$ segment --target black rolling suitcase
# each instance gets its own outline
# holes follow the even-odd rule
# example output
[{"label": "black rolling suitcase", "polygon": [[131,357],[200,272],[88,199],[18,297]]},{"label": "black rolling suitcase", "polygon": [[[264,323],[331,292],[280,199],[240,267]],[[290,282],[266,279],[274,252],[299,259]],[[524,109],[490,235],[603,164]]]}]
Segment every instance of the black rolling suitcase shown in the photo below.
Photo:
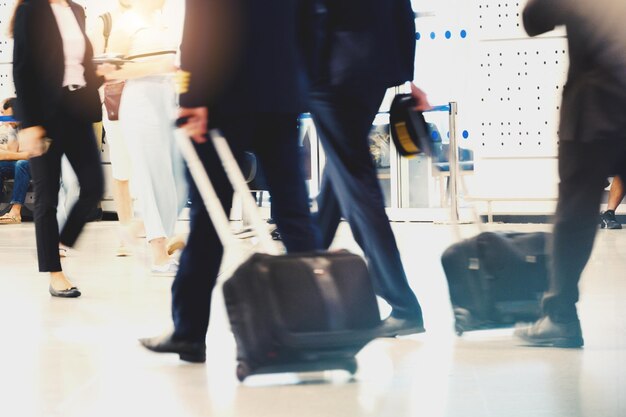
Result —
[{"label": "black rolling suitcase", "polygon": [[487,329],[512,326],[519,321],[534,321],[539,318],[541,297],[547,286],[547,258],[546,243],[549,233],[484,232],[474,237],[454,244],[445,251],[441,259],[448,283],[455,320],[455,331],[460,335],[469,330]]},{"label": "black rolling suitcase", "polygon": [[[256,253],[243,263],[224,284],[223,289],[227,312],[237,345],[237,376],[240,381],[253,374],[281,372],[301,372],[334,369],[343,369],[355,374],[357,366],[355,354],[377,335],[377,328],[381,323],[377,302],[364,260],[359,256],[346,252],[320,252],[289,255],[276,255],[277,249],[272,241],[238,166],[224,138],[215,130],[210,135],[233,187],[243,200],[244,209],[248,211],[263,253]],[[228,222],[204,168],[188,138],[180,131],[176,138],[221,240],[226,246],[232,237]]]},{"label": "black rolling suitcase", "polygon": [[255,254],[242,265],[224,285],[223,289],[225,301],[232,329],[236,339],[238,364],[237,375],[240,380],[251,374],[294,371],[307,371],[331,369],[344,369],[352,373],[356,372],[355,354],[376,335],[375,330],[381,322],[374,293],[369,282],[368,272],[362,258],[347,252],[332,253],[316,253],[278,256]]}]

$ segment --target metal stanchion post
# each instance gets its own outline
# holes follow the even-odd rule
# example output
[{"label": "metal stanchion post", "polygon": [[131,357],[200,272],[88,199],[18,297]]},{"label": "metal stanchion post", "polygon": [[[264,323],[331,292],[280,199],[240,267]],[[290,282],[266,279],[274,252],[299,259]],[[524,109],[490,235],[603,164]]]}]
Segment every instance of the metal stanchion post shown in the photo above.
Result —
[{"label": "metal stanchion post", "polygon": [[449,190],[450,196],[451,220],[453,224],[459,223],[458,194],[458,149],[456,131],[457,102],[449,102],[449,130],[450,134],[449,141],[449,161],[450,181]]}]

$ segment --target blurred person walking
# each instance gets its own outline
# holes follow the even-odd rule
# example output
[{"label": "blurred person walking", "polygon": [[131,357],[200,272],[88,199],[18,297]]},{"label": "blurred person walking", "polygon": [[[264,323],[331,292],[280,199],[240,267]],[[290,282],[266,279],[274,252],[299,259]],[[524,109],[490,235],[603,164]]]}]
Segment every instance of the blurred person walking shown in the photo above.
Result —
[{"label": "blurred person walking", "polygon": [[175,59],[179,42],[173,28],[167,24],[161,12],[165,0],[135,0],[131,9],[122,15],[110,37],[108,49],[111,53],[120,54],[134,62],[124,64],[120,69],[110,74],[110,79],[125,80],[119,111],[119,118],[121,134],[129,148],[133,171],[133,178],[137,190],[140,209],[151,251],[151,272],[157,274],[175,275],[178,263],[168,254],[167,242],[174,234],[179,212],[186,204],[188,195],[184,178],[184,164],[174,141],[172,122],[175,116],[176,100],[172,76],[175,70]]},{"label": "blurred person walking", "polygon": [[[340,2],[311,0],[319,4],[325,3],[326,17],[318,21],[327,23],[314,29],[320,34],[314,47],[318,56],[311,60],[313,68],[309,68],[313,78],[311,98],[311,112],[327,157],[320,193],[317,198],[318,207],[317,220],[321,230],[324,248],[328,248],[332,243],[342,216],[347,219],[355,239],[364,252],[377,294],[390,304],[392,311],[382,326],[382,333],[387,336],[405,335],[424,331],[421,307],[409,285],[392,230],[385,209],[383,195],[369,148],[368,136],[387,89],[413,79],[415,50],[415,33],[414,14],[409,0],[350,0]],[[429,108],[425,94],[412,84],[412,92],[420,109]]]},{"label": "blurred person walking", "polygon": [[[233,192],[213,145],[206,137],[208,126],[221,129],[240,162],[244,150],[252,149],[258,157],[268,183],[275,219],[288,252],[312,251],[321,248],[311,216],[299,151],[297,123],[298,116],[305,108],[306,85],[297,42],[302,34],[299,17],[301,0],[231,0],[225,1],[187,0],[183,40],[181,48],[181,68],[189,74],[188,91],[180,97],[181,107],[179,116],[190,118],[184,129],[195,142],[196,149],[226,211],[230,210]],[[142,339],[141,343],[149,350],[162,353],[178,353],[183,361],[204,362],[206,358],[205,340],[209,323],[212,295],[222,260],[223,248],[195,185],[190,178],[191,218],[189,239],[180,259],[180,267],[172,287],[172,311],[174,331],[161,337]]]},{"label": "blurred person walking", "polygon": [[[91,123],[101,120],[101,109],[97,90],[104,78],[97,75],[92,62],[92,49],[85,33],[85,13],[83,8],[72,1],[56,0],[19,0],[11,24],[11,32],[14,38],[13,74],[17,96],[16,117],[21,123],[19,138],[29,156],[35,194],[35,225],[39,270],[50,274],[49,292],[56,297],[79,297],[81,293],[63,272],[60,263],[58,247],[59,242],[69,247],[75,244],[91,211],[101,199],[103,192],[103,177],[99,154]],[[80,195],[60,233],[56,218],[62,155],[66,155],[80,182]]]},{"label": "blurred person walking", "polygon": [[[132,171],[130,150],[122,131],[119,120],[111,120],[105,106],[103,104],[103,122],[105,133],[105,139],[109,150],[112,178],[112,190],[116,211],[121,228],[121,236],[133,235],[137,233],[133,230],[133,201],[130,188],[130,179]],[[124,16],[132,7],[132,0],[118,0],[117,5],[114,9],[98,16],[92,24],[89,36],[93,46],[95,56],[103,56],[110,52],[110,42],[111,34],[119,28],[119,22],[124,20]],[[122,238],[116,251],[116,256],[129,256],[131,252],[124,238]],[[107,95],[102,90],[101,95]]]},{"label": "blurred person walking", "polygon": [[534,36],[551,31],[558,25],[565,25],[568,36],[570,63],[567,82],[563,92],[561,111],[558,165],[560,180],[551,257],[550,286],[543,299],[543,317],[532,326],[518,329],[515,334],[529,345],[574,348],[583,346],[584,342],[576,305],[579,299],[578,282],[590,256],[597,231],[597,216],[607,176],[626,174],[626,166],[622,165],[626,154],[626,119],[623,114],[626,103],[626,24],[626,4],[621,0],[597,0],[593,2],[562,0],[530,0],[524,9],[523,18],[525,29],[529,35]]}]

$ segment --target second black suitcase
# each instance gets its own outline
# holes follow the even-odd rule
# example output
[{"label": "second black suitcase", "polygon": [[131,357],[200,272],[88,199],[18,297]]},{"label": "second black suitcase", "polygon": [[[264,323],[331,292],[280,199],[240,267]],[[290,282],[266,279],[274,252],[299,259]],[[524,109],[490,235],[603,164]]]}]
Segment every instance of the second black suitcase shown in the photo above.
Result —
[{"label": "second black suitcase", "polygon": [[464,331],[512,326],[519,321],[534,321],[539,318],[541,297],[547,286],[547,258],[546,242],[549,234],[544,232],[528,233],[506,232],[484,232],[474,237],[452,245],[444,253],[441,259],[448,283],[457,334],[461,335]]}]

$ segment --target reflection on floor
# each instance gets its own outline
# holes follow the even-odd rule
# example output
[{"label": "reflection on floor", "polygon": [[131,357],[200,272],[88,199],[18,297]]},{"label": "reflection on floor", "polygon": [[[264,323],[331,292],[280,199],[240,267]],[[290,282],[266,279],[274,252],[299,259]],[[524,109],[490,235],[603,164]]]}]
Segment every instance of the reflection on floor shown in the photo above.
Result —
[{"label": "reflection on floor", "polygon": [[[436,417],[577,417],[624,417],[626,411],[626,231],[599,231],[592,259],[583,277],[580,309],[586,345],[582,351],[518,347],[507,330],[468,333],[459,339],[453,332],[447,289],[439,260],[440,252],[456,239],[450,226],[396,222],[394,228],[412,285],[424,306],[427,334],[372,342],[358,356],[359,370],[353,382],[341,371],[302,375],[282,375],[252,378],[242,385],[235,378],[234,340],[229,332],[220,291],[216,291],[208,340],[208,362],[204,365],[184,364],[172,355],[154,355],[140,348],[136,338],[160,333],[170,327],[169,290],[172,279],[148,275],[141,256],[115,258],[116,224],[112,222],[91,223],[79,247],[64,261],[64,268],[84,293],[77,300],[52,299],[47,292],[47,279],[37,273],[33,223],[0,227],[0,283],[5,295],[0,302],[0,320],[3,336],[0,345],[0,416],[72,417],[151,416],[305,417],[309,416]],[[248,243],[242,242],[227,255],[225,274],[250,252]],[[491,229],[548,230],[548,225],[493,225]],[[348,228],[343,226],[335,245],[355,249]],[[477,232],[475,226],[463,226],[462,234],[469,236]]]}]

